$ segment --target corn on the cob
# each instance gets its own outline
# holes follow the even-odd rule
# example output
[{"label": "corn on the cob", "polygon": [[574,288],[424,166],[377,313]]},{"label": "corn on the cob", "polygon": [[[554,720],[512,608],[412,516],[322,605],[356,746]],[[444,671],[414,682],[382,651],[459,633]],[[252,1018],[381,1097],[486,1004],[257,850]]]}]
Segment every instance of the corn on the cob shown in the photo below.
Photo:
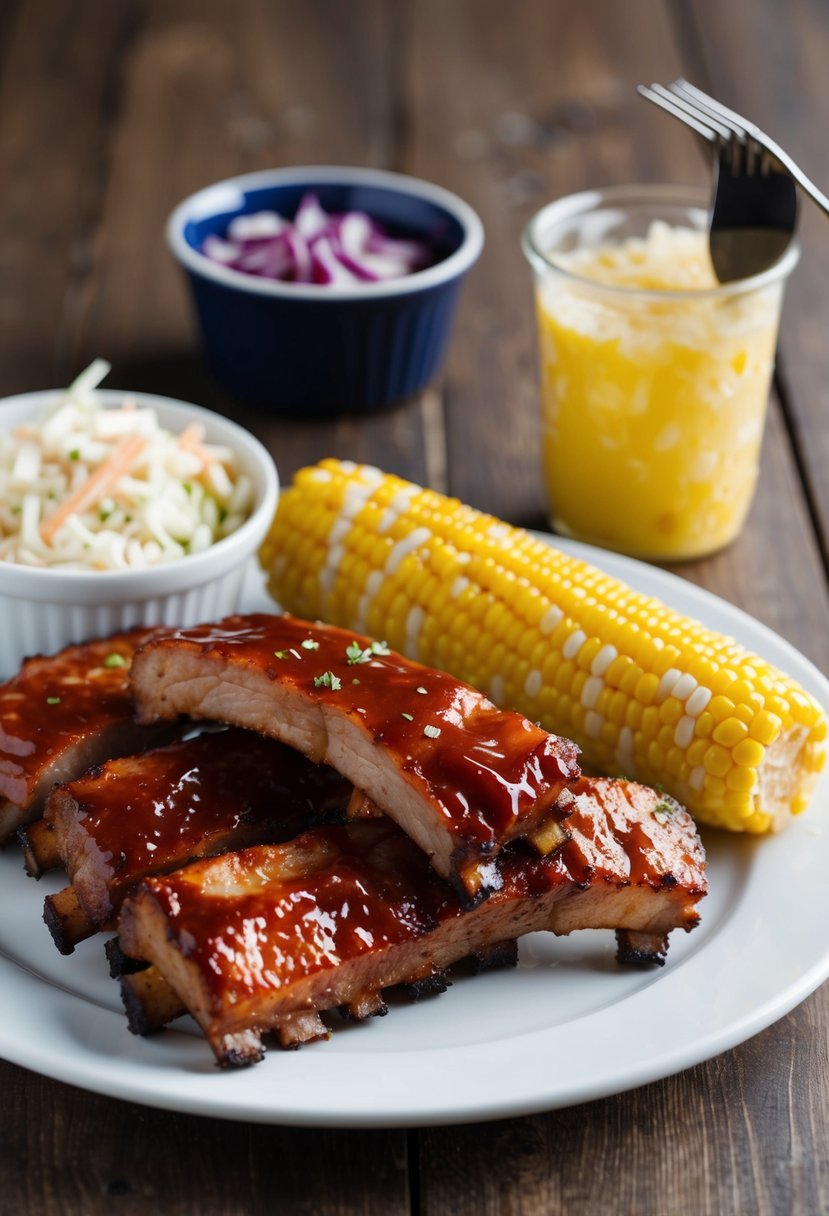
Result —
[{"label": "corn on the cob", "polygon": [[778,829],[806,806],[825,759],[827,720],[819,704],[789,677],[737,644],[539,539],[462,504],[367,466],[327,460],[301,472],[283,497],[261,557],[273,595],[287,610],[380,637],[411,657],[446,670],[485,691],[497,704],[513,708],[581,745],[586,766],[663,786],[705,823],[756,833]]}]

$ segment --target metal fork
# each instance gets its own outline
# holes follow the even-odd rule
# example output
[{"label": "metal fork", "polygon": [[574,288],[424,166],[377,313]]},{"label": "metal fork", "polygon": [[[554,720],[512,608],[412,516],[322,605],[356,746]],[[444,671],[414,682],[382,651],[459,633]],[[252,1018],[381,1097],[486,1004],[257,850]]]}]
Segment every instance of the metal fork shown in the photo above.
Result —
[{"label": "metal fork", "polygon": [[668,85],[638,86],[639,93],[688,126],[709,143],[715,151],[716,181],[710,232],[711,257],[718,277],[722,282],[757,274],[780,258],[790,243],[797,224],[798,200],[795,181],[805,190],[817,205],[829,214],[829,201],[780,147],[752,123],[681,78]]}]

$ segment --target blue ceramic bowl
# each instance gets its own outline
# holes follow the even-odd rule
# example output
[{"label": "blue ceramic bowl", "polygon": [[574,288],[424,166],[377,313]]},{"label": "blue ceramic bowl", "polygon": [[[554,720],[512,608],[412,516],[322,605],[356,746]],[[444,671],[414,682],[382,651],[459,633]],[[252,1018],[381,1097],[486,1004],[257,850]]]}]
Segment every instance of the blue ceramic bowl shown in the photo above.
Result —
[{"label": "blue ceramic bowl", "polygon": [[[483,249],[483,229],[478,216],[464,201],[440,187],[410,177],[369,169],[329,166],[278,169],[243,176],[207,187],[180,203],[166,225],[169,248],[188,275],[200,323],[207,360],[218,381],[233,394],[281,414],[320,416],[376,409],[419,391],[436,375],[447,345],[460,283]],[[231,270],[199,252],[208,234],[224,236],[233,217],[270,208],[291,219],[305,191],[315,192],[326,211],[363,210],[393,233],[426,239],[439,258],[432,266],[401,278],[347,287],[285,283]]]}]

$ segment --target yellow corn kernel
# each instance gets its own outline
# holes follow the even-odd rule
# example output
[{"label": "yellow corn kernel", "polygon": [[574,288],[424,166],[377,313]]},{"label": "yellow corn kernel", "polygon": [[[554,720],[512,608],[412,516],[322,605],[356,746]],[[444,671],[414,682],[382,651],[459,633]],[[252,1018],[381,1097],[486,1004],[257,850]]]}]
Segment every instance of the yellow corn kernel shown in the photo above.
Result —
[{"label": "yellow corn kernel", "polygon": [[666,771],[671,778],[675,779],[679,777],[684,761],[683,753],[678,747],[673,746],[666,748],[664,766]]},{"label": "yellow corn kernel", "polygon": [[708,712],[702,712],[699,716],[696,722],[694,735],[699,738],[706,738],[711,735],[715,725],[715,721],[712,715]]},{"label": "yellow corn kernel", "polygon": [[749,768],[743,767],[738,764],[729,770],[726,777],[726,784],[729,790],[740,791],[750,791],[754,787],[757,778],[754,770]]},{"label": "yellow corn kernel", "polygon": [[683,704],[674,697],[669,697],[661,706],[659,710],[659,719],[663,723],[674,727],[683,715]]},{"label": "yellow corn kernel", "polygon": [[659,687],[659,678],[652,672],[648,672],[643,674],[638,681],[634,690],[635,699],[645,706],[651,705],[655,698]]},{"label": "yellow corn kernel", "polygon": [[652,739],[655,735],[659,726],[659,710],[654,706],[649,706],[643,711],[641,725],[642,732],[646,739]]},{"label": "yellow corn kernel", "polygon": [[710,774],[717,777],[725,777],[732,765],[732,759],[730,753],[724,748],[716,744],[711,744],[707,750],[703,761],[706,771]]},{"label": "yellow corn kernel", "polygon": [[721,721],[712,732],[712,739],[717,743],[728,749],[730,749],[748,736],[748,727],[738,717],[734,716]]},{"label": "yellow corn kernel", "polygon": [[772,744],[779,736],[783,728],[783,720],[778,716],[764,709],[759,711],[749,727],[749,736],[765,746]]},{"label": "yellow corn kernel", "polygon": [[736,744],[732,751],[732,756],[738,765],[751,769],[758,769],[762,764],[765,754],[765,749],[759,742],[751,738],[747,738]]},{"label": "yellow corn kernel", "polygon": [[734,716],[736,705],[730,698],[720,695],[713,697],[708,706],[708,712],[717,724],[725,720]]},{"label": "yellow corn kernel", "polygon": [[[790,678],[730,640],[535,537],[453,500],[368,467],[330,460],[300,472],[281,498],[274,524],[259,553],[273,595],[289,611],[376,635],[426,663],[441,666],[557,733],[571,735],[583,750],[585,765],[612,771],[625,757],[625,774],[665,787],[703,821],[736,830],[764,833],[805,808],[827,753],[827,720],[820,706]],[[775,771],[775,781],[760,780],[767,765]]]},{"label": "yellow corn kernel", "polygon": [[623,692],[618,690],[612,693],[608,701],[607,714],[608,719],[614,726],[619,727],[624,724],[627,700]]},{"label": "yellow corn kernel", "polygon": [[686,758],[687,762],[692,768],[702,764],[703,759],[708,746],[708,741],[704,738],[695,738],[689,746],[686,752]]}]

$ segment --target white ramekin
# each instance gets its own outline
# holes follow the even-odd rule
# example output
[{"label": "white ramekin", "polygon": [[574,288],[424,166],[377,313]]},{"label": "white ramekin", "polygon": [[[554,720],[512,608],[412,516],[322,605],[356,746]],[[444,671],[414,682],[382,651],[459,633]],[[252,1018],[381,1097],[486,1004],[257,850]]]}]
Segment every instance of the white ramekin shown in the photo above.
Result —
[{"label": "white ramekin", "polygon": [[[192,421],[203,422],[207,442],[230,446],[237,455],[240,467],[254,483],[255,505],[249,519],[236,531],[204,551],[148,570],[112,571],[69,571],[0,562],[0,678],[13,674],[27,655],[53,653],[68,644],[107,635],[137,624],[187,626],[218,618],[237,609],[247,565],[262,542],[276,510],[279,484],[276,467],[268,451],[251,433],[230,420],[198,406],[149,394],[99,389],[98,396],[104,405],[118,405],[127,397],[155,410],[162,426],[179,433]],[[38,419],[63,395],[59,392],[35,392],[0,400],[0,432]]]}]

